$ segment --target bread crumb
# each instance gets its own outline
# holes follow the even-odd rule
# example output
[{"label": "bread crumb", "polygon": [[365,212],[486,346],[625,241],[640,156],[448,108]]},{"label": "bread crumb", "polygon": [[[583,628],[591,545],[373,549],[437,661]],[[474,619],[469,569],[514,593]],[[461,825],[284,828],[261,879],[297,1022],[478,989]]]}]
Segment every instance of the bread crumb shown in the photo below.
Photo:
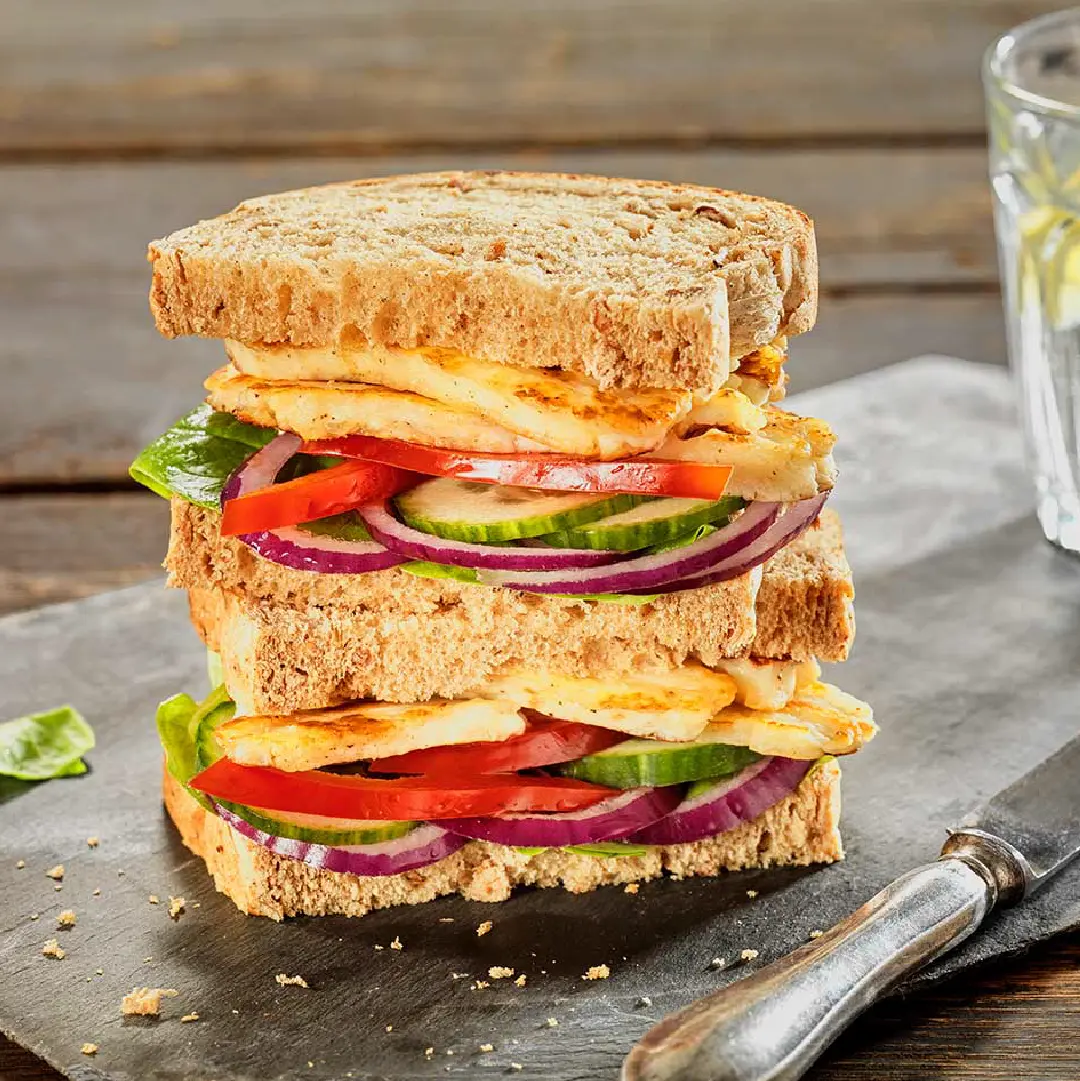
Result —
[{"label": "bread crumb", "polygon": [[759,951],[755,949],[748,949],[741,950],[740,956],[740,960],[744,962],[748,962],[756,959],[759,955]]},{"label": "bread crumb", "polygon": [[708,966],[712,970],[718,970],[725,967],[727,963],[726,959],[722,957],[713,957]]},{"label": "bread crumb", "polygon": [[474,982],[471,989],[475,991],[476,990],[481,990],[490,987],[490,983],[486,981],[481,981],[479,980]]},{"label": "bread crumb", "polygon": [[143,963],[146,964],[151,963],[153,959],[152,956],[148,956],[144,958]]},{"label": "bread crumb", "polygon": [[809,936],[810,939],[813,940],[820,938],[824,933],[822,930],[817,929],[810,931]]},{"label": "bread crumb", "polygon": [[26,865],[25,860],[21,859],[15,863],[15,868],[20,870],[25,869]]},{"label": "bread crumb", "polygon": [[493,980],[499,980],[504,978],[508,978],[514,975],[514,969],[510,967],[500,966],[493,966],[488,969],[489,978]]},{"label": "bread crumb", "polygon": [[162,999],[166,997],[175,997],[179,993],[174,989],[168,989],[143,987],[134,989],[122,999],[121,1008],[121,1014],[125,1016],[159,1016],[161,1007]]},{"label": "bread crumb", "polygon": [[624,889],[624,893],[629,894],[637,894],[639,891],[639,883],[635,882],[632,882],[625,885]]},{"label": "bread crumb", "polygon": [[437,922],[447,924],[455,922],[454,918],[448,917],[441,917]]},{"label": "bread crumb", "polygon": [[652,1001],[650,997],[642,995],[637,1000],[636,1005],[643,1008],[652,1006]]},{"label": "bread crumb", "polygon": [[510,1069],[516,1071],[521,1071],[524,1067],[519,1063],[515,1062],[511,1062],[509,1065]]},{"label": "bread crumb", "polygon": [[97,1044],[87,1042],[82,1045],[80,1049],[80,1053],[87,1056],[92,1056],[96,1054],[99,1049]]},{"label": "bread crumb", "polygon": [[177,922],[185,910],[185,899],[182,897],[176,897],[170,896],[168,900],[168,916]]},{"label": "bread crumb", "polygon": [[746,891],[746,896],[752,900],[758,897],[759,894],[757,890],[750,889]]},{"label": "bread crumb", "polygon": [[375,944],[374,946],[374,950],[377,951],[382,951],[386,948],[380,944]]},{"label": "bread crumb", "polygon": [[151,894],[148,898],[148,902],[152,905],[156,905],[160,904],[158,895]]},{"label": "bread crumb", "polygon": [[57,918],[57,928],[69,928],[75,926],[77,922],[77,914],[71,909],[61,911]]},{"label": "bread crumb", "polygon": [[428,1046],[430,1047],[425,1048],[424,1053],[425,1057],[430,1058],[434,1055],[434,1047]]},{"label": "bread crumb", "polygon": [[66,955],[65,950],[59,946],[57,939],[53,938],[46,941],[42,949],[42,955],[48,958],[63,960]]},{"label": "bread crumb", "polygon": [[391,950],[400,951],[404,949],[403,943],[401,942],[400,937],[395,937],[393,941],[389,944]]},{"label": "bread crumb", "polygon": [[289,986],[297,986],[308,989],[309,985],[303,977],[299,975],[289,976],[284,973],[278,973],[275,977],[277,984],[282,987]]},{"label": "bread crumb", "polygon": [[522,973],[513,981],[516,987],[523,988],[526,986],[527,978],[526,974]]},{"label": "bread crumb", "polygon": [[62,880],[65,872],[63,864],[59,864],[45,872],[46,876],[54,880]]},{"label": "bread crumb", "polygon": [[591,966],[581,978],[586,981],[605,980],[609,978],[610,974],[609,966],[605,964],[595,966]]},{"label": "bread crumb", "polygon": [[61,892],[63,889],[63,885],[59,883],[53,886],[55,892]]},{"label": "bread crumb", "polygon": [[452,980],[456,980],[464,978],[468,978],[470,974],[466,972],[452,972],[451,976]]},{"label": "bread crumb", "polygon": [[489,1053],[494,1051],[494,1046],[490,1043],[487,1043],[479,1045],[479,1052]]},{"label": "bread crumb", "polygon": [[479,924],[476,930],[477,937],[482,937],[491,931],[493,927],[493,922],[489,920]]},{"label": "bread crumb", "polygon": [[385,1031],[389,1033],[393,1030],[393,1025],[388,1023],[385,1027]]},{"label": "bread crumb", "polygon": [[194,1022],[199,1020],[199,1014],[196,1012],[192,1012],[182,1016],[179,1020],[183,1023],[187,1023]]},{"label": "bread crumb", "polygon": [[558,1027],[559,1023],[555,1017],[548,1017],[545,1023],[547,1028],[553,1028]]},{"label": "bread crumb", "polygon": [[96,897],[101,895],[101,891],[100,888],[98,888],[93,890],[92,895]]},{"label": "bread crumb", "polygon": [[104,970],[100,968],[99,968],[95,970],[95,974],[99,976],[105,975],[104,974]]},{"label": "bread crumb", "polygon": [[100,839],[95,835],[87,838],[86,843],[89,848],[94,848],[98,847],[100,843]]},{"label": "bread crumb", "polygon": [[32,913],[29,918],[32,921],[36,921],[40,918],[40,914],[36,913]]}]

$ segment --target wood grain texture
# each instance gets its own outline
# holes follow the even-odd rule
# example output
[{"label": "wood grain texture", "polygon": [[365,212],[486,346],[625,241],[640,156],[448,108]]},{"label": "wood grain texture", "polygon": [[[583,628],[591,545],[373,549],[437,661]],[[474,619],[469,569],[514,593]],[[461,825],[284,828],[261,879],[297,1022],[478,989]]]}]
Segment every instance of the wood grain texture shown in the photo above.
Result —
[{"label": "wood grain texture", "polygon": [[915,0],[770,0],[680,0],[675,4],[652,0],[475,0],[447,5],[439,0],[312,0],[301,6],[282,0],[109,1],[106,18],[98,5],[61,0],[5,0],[0,45],[0,150],[235,150],[246,147],[345,147],[724,138],[756,140],[796,137],[966,135],[982,131],[983,115],[977,71],[981,53],[993,38],[1013,24],[1059,6],[1052,0]]},{"label": "wood grain texture", "polygon": [[[816,217],[826,287],[834,292],[949,285],[989,288],[995,276],[982,151],[871,150],[834,152],[583,152],[554,154],[422,156],[361,161],[307,159],[289,162],[161,163],[15,167],[0,170],[0,206],[19,209],[0,214],[0,369],[7,380],[0,401],[0,483],[85,478],[121,479],[133,454],[201,396],[200,382],[220,361],[217,343],[192,340],[168,343],[156,336],[146,307],[145,242],[172,229],[231,207],[247,195],[358,175],[461,165],[564,169],[692,180],[763,192],[804,206]],[[925,351],[949,351],[994,362],[1003,358],[996,296],[975,293],[920,297],[921,318],[912,320],[910,295],[850,296],[825,300],[819,329],[796,342],[795,386],[807,386]]]}]

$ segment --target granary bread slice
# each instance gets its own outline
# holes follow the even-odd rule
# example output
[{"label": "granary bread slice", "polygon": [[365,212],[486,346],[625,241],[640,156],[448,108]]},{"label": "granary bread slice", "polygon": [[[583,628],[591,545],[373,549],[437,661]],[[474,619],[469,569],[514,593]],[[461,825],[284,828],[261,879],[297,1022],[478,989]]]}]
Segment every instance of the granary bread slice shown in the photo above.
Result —
[{"label": "granary bread slice", "polygon": [[808,774],[796,791],[754,819],[716,837],[693,843],[653,848],[647,855],[600,859],[556,850],[531,856],[507,846],[472,841],[455,854],[431,866],[389,877],[363,877],[323,870],[273,854],[245,838],[203,807],[166,772],[164,784],[164,801],[185,845],[205,862],[218,890],[228,896],[244,913],[277,919],[304,914],[360,916],[379,908],[429,901],[456,892],[472,901],[505,901],[515,886],[562,887],[579,894],[604,885],[644,881],[662,876],[665,871],[678,876],[703,876],[747,868],[832,862],[844,856],[838,829],[840,813],[840,769],[834,760],[825,760]]},{"label": "granary bread slice", "polygon": [[726,379],[735,360],[777,337],[810,330],[816,314],[817,266],[812,222],[796,209],[767,199],[699,186],[563,174],[496,172],[442,172],[332,184],[249,200],[228,214],[196,224],[149,245],[153,274],[150,302],[160,332],[170,337],[186,334],[301,346],[332,346],[345,331],[364,340],[406,347],[440,344],[495,362],[580,370],[605,387],[671,387],[712,392]]},{"label": "granary bread slice", "polygon": [[467,694],[496,671],[521,665],[577,676],[612,676],[643,667],[673,668],[693,659],[711,665],[721,658],[748,654],[767,659],[843,661],[854,636],[853,589],[838,517],[827,510],[816,525],[756,571],[726,583],[669,595],[644,606],[576,601],[450,581],[420,578],[396,569],[364,575],[317,574],[286,568],[257,558],[238,539],[219,536],[218,515],[175,499],[168,561],[171,585],[188,588],[193,622],[208,646],[222,655],[230,691],[252,711],[284,713],[365,698],[408,702]]}]

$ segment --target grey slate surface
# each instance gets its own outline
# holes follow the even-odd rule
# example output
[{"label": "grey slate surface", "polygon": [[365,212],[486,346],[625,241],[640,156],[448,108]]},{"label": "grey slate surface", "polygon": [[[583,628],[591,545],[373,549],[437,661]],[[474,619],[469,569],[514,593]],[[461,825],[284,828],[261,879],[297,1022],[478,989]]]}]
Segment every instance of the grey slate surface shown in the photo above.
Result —
[{"label": "grey slate surface", "polygon": [[[793,404],[833,422],[839,433],[842,476],[834,504],[844,512],[856,582],[860,635],[852,660],[834,678],[874,704],[883,731],[864,752],[844,764],[846,863],[808,872],[751,872],[717,880],[651,883],[632,896],[614,888],[577,898],[557,891],[523,892],[501,907],[450,900],[365,917],[272,923],[241,916],[221,897],[166,823],[156,798],[160,757],[151,717],[156,701],[178,690],[204,688],[202,651],[186,622],[183,601],[152,584],[0,621],[0,717],[71,700],[89,717],[100,737],[89,776],[37,785],[0,785],[0,1028],[74,1078],[125,1081],[470,1077],[504,1073],[517,1061],[523,1076],[567,1080],[613,1078],[629,1045],[663,1014],[739,975],[708,970],[709,959],[754,947],[764,963],[845,915],[895,875],[936,855],[947,824],[1046,756],[1080,729],[1080,563],[1044,544],[1029,513],[1031,498],[1002,373],[957,361],[923,359],[817,391]],[[1002,913],[983,933],[919,977],[926,982],[1080,925],[1080,870],[1077,866],[1023,909]],[[136,984],[176,988],[161,1021],[120,1020],[119,999]],[[482,978],[492,964],[529,974],[524,990],[503,981],[479,992],[453,972]],[[174,925],[164,911],[168,895],[184,895],[188,912]],[[62,962],[41,957],[41,945],[56,935],[68,953]],[[612,966],[607,982],[582,983],[584,969],[603,962]],[[75,929],[55,932],[55,915],[65,907],[78,912]],[[278,972],[304,975],[312,989],[276,986]],[[67,868],[61,892],[43,872],[60,861]],[[92,1061],[78,1053],[88,1039],[102,1048]],[[375,951],[399,935],[405,949]],[[493,932],[479,939],[474,928],[487,918]],[[199,1012],[198,1024],[178,1023],[187,1011]]]}]

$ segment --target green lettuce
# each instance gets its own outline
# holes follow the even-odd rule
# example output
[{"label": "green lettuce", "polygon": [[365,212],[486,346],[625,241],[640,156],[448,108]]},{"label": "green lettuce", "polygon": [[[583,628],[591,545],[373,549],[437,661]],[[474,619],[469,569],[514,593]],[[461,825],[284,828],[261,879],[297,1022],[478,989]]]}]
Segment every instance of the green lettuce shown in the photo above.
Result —
[{"label": "green lettuce", "polygon": [[131,465],[129,472],[133,478],[163,498],[177,496],[204,508],[217,509],[225,483],[235,470],[256,450],[267,444],[277,434],[276,430],[247,424],[228,413],[218,412],[204,404],[183,417],[142,451]]},{"label": "green lettuce", "polygon": [[[159,704],[156,715],[156,723],[160,739],[166,754],[166,767],[171,776],[187,788],[191,780],[200,770],[197,740],[198,729],[204,720],[218,711],[235,711],[235,706],[223,685],[218,687],[199,704],[187,694],[177,694]],[[205,807],[209,808],[210,803],[202,793],[188,788],[189,792]]]},{"label": "green lettuce", "polygon": [[[624,856],[642,856],[647,854],[650,850],[649,846],[632,844],[628,842],[613,842],[559,847],[558,851],[589,856],[596,858],[612,858]],[[525,847],[517,846],[514,851],[530,857],[553,850],[549,847]]]},{"label": "green lettuce", "polygon": [[81,757],[95,746],[95,739],[92,729],[78,711],[69,705],[0,723],[0,775],[27,781],[37,781],[85,773],[87,768]]}]

